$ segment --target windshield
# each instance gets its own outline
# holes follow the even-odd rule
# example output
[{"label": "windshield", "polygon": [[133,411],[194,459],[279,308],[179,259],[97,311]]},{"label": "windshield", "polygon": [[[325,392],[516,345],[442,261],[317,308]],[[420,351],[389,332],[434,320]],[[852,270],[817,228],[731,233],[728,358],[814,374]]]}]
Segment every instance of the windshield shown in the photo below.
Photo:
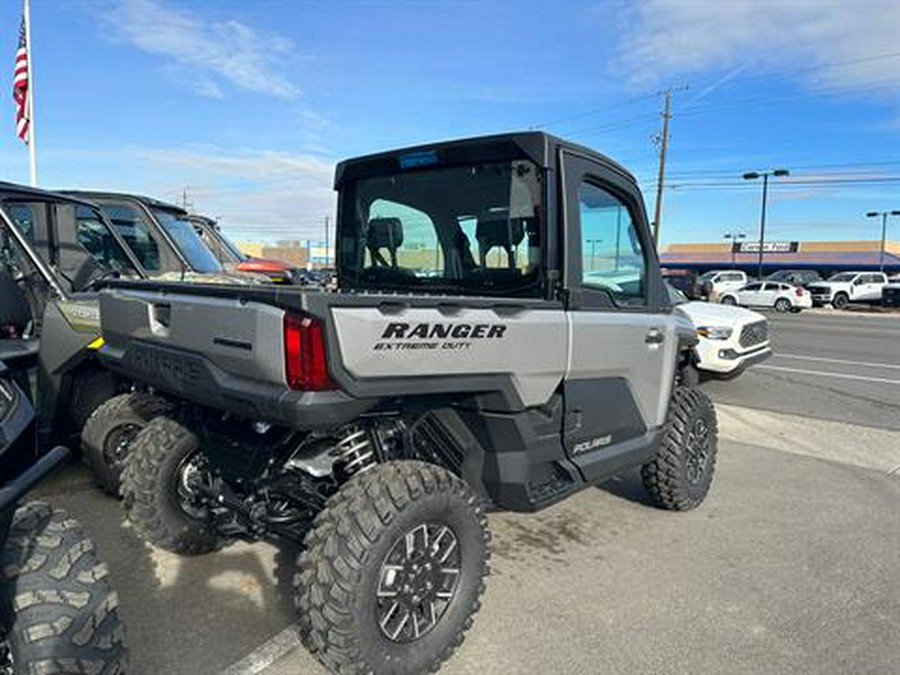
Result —
[{"label": "windshield", "polygon": [[827,280],[831,281],[842,282],[848,282],[853,280],[857,275],[857,273],[849,272],[835,274]]},{"label": "windshield", "polygon": [[706,272],[698,277],[697,280],[699,282],[703,282],[712,280],[718,273],[716,272]]},{"label": "windshield", "polygon": [[240,251],[235,244],[228,239],[214,224],[198,218],[190,218],[190,222],[194,225],[194,228],[198,235],[207,247],[214,253],[218,260],[224,263],[235,263],[243,261],[245,257]]},{"label": "windshield", "polygon": [[538,167],[530,161],[514,160],[428,169],[361,179],[342,186],[339,231],[339,272],[342,286],[474,294],[498,293],[541,297],[542,235],[542,176]]},{"label": "windshield", "polygon": [[184,216],[177,212],[160,208],[151,208],[152,212],[161,225],[174,241],[179,250],[194,271],[202,273],[222,272],[222,266],[213,253],[204,243],[196,232],[192,223]]}]

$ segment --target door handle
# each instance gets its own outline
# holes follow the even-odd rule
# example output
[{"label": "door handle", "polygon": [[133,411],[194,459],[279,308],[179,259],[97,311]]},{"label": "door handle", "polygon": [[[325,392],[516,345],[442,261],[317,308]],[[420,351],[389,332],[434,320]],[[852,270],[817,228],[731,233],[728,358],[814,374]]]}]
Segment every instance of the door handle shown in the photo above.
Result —
[{"label": "door handle", "polygon": [[645,334],[645,343],[650,344],[662,344],[665,339],[665,334],[661,329],[657,328],[652,328]]}]

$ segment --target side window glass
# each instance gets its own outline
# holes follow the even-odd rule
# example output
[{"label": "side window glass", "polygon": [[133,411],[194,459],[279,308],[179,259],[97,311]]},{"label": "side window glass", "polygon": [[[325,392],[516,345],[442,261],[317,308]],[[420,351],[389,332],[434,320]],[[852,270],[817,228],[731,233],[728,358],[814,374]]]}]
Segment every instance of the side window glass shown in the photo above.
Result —
[{"label": "side window glass", "polygon": [[646,266],[644,252],[636,229],[627,206],[611,193],[591,183],[583,183],[579,190],[580,218],[581,225],[582,283],[585,287],[603,289],[609,293],[618,305],[646,305]]},{"label": "side window glass", "polygon": [[376,199],[370,206],[366,231],[365,267],[369,267],[408,270],[418,277],[430,277],[443,276],[444,260],[434,224],[427,214],[414,208],[384,199]]},{"label": "side window glass", "polygon": [[144,269],[151,271],[159,271],[161,266],[159,247],[152,234],[149,227],[135,209],[126,205],[106,205],[104,209],[114,226],[140,262]]},{"label": "side window glass", "polygon": [[125,253],[97,212],[85,206],[78,206],[75,210],[75,222],[77,241],[105,269],[121,272],[132,272],[133,268]]},{"label": "side window glass", "polygon": [[23,204],[11,204],[7,210],[10,218],[16,226],[25,239],[34,244],[35,229],[34,224],[34,215],[30,206]]}]

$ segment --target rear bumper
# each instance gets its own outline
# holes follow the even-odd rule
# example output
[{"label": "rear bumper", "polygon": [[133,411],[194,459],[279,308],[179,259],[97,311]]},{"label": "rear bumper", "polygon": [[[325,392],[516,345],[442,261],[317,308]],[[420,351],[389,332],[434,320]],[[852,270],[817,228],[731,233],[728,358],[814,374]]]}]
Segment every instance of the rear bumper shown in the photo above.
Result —
[{"label": "rear bumper", "polygon": [[201,355],[154,344],[132,340],[126,349],[116,349],[107,344],[100,352],[100,357],[106,367],[130,379],[137,379],[166,393],[204,406],[227,411],[246,418],[277,424],[300,430],[324,429],[352,421],[378,403],[378,399],[364,399],[354,398],[341,391],[295,391],[284,386],[236,376],[227,373]]}]

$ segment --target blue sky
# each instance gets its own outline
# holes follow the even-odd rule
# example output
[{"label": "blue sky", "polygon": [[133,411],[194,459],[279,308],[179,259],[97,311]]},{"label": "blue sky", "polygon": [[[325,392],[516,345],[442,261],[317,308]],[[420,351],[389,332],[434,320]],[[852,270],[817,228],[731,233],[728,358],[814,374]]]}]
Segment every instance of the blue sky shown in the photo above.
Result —
[{"label": "blue sky", "polygon": [[[744,171],[784,166],[793,172],[789,181],[772,187],[768,232],[773,239],[876,238],[877,224],[863,216],[868,209],[900,209],[900,3],[891,0],[795,2],[634,0],[619,2],[296,2],[289,0],[31,0],[40,182],[44,187],[94,187],[138,191],[169,200],[179,199],[185,186],[196,210],[218,217],[235,238],[318,238],[324,216],[333,212],[331,174],[334,162],[346,157],[424,141],[540,126],[616,157],[638,176],[652,211],[661,87],[689,84],[675,98],[668,169],[673,187],[664,193],[662,242],[718,241],[725,231],[757,232],[760,187],[735,180]],[[0,179],[22,182],[28,179],[27,151],[14,135],[14,106],[9,95],[6,115],[0,115]],[[8,0],[0,10],[0,55],[7,54],[8,68],[0,68],[0,89],[10,91],[20,3]],[[895,219],[892,238],[900,240],[900,219]]]}]

